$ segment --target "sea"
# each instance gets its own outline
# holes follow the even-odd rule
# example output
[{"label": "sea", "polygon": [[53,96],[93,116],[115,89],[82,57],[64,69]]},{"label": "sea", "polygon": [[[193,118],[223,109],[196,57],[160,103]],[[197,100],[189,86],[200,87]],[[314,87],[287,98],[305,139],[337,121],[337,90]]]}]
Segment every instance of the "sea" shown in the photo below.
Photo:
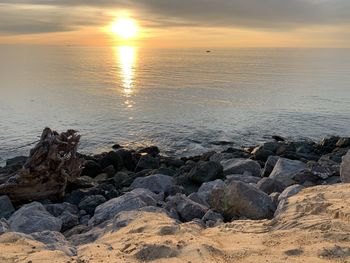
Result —
[{"label": "sea", "polygon": [[69,129],[76,129],[82,136],[79,150],[84,153],[97,153],[110,150],[112,145],[119,144],[130,148],[157,145],[165,155],[193,155],[225,147],[249,146],[268,140],[273,134],[292,139],[309,139],[317,140],[330,135],[350,136],[350,49],[237,48],[227,49],[157,49],[129,46],[100,47],[52,46],[25,46],[5,45],[0,47],[0,163],[13,156],[26,155],[45,127],[49,127],[60,132]]}]

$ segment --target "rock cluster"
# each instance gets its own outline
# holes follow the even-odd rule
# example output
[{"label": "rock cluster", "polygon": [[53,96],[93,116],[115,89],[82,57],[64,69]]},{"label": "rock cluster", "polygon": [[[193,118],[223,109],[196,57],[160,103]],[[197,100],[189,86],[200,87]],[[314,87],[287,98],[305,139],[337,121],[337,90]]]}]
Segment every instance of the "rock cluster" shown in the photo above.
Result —
[{"label": "rock cluster", "polygon": [[[23,204],[23,196],[20,187],[26,187],[38,181],[32,173],[27,179],[27,183],[17,184],[18,188],[15,192],[5,186],[17,179],[12,176],[27,168],[28,162],[22,157],[8,161],[6,167],[0,169],[1,178],[7,177],[12,179],[3,183],[0,199],[0,233],[11,232],[19,232],[28,235],[33,239],[51,245],[53,239],[67,254],[75,254],[73,245],[88,243],[96,239],[105,231],[115,231],[128,223],[127,216],[138,211],[148,211],[165,214],[178,222],[196,221],[209,227],[225,222],[240,219],[270,219],[281,211],[282,203],[287,201],[289,197],[308,187],[342,182],[350,182],[350,146],[348,138],[331,137],[318,143],[307,141],[288,141],[276,136],[274,140],[248,149],[232,148],[225,149],[221,152],[211,152],[198,156],[179,158],[162,156],[158,148],[153,146],[136,151],[119,147],[109,152],[92,156],[78,155],[83,166],[79,171],[81,176],[76,176],[76,162],[72,162],[73,168],[69,169],[69,163],[65,162],[60,166],[68,165],[64,170],[67,174],[64,180],[65,185],[57,184],[57,189],[64,192],[58,196],[52,194],[54,179],[40,181],[40,189],[35,188],[27,204]],[[52,163],[48,154],[40,162],[45,164]],[[61,176],[62,169],[50,176]],[[50,185],[46,189],[45,182]],[[36,192],[40,193],[34,198]]]}]

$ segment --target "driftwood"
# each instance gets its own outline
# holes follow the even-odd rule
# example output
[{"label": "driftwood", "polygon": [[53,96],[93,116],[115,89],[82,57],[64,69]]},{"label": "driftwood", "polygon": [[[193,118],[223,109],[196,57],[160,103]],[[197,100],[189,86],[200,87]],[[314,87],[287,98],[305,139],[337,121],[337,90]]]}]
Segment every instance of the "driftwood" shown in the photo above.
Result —
[{"label": "driftwood", "polygon": [[42,133],[40,140],[34,148],[30,152],[29,158],[21,169],[9,175],[6,183],[0,185],[0,195],[5,194],[9,196],[13,203],[18,203],[27,202],[35,200],[50,199],[59,199],[64,195],[67,183],[72,181],[80,175],[81,166],[81,162],[77,155],[77,150],[80,137],[74,130],[69,130],[60,134],[54,131],[49,128],[45,128]]}]

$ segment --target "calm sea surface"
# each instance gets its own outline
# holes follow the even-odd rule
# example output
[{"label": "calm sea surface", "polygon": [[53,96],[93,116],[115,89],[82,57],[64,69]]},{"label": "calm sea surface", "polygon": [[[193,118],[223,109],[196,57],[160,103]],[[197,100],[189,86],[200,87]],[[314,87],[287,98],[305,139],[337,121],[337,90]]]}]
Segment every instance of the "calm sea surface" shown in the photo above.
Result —
[{"label": "calm sea surface", "polygon": [[29,147],[25,145],[36,140],[46,125],[60,131],[72,128],[77,129],[82,135],[81,150],[85,152],[98,152],[116,143],[133,146],[156,144],[166,153],[189,154],[199,153],[216,147],[216,141],[233,141],[237,146],[250,144],[265,140],[267,136],[274,134],[295,138],[309,137],[315,139],[331,134],[350,135],[350,49],[246,49],[214,50],[210,53],[200,50],[157,50],[129,47],[88,48],[66,47],[20,47],[0,46],[0,162],[7,158],[27,153]]}]

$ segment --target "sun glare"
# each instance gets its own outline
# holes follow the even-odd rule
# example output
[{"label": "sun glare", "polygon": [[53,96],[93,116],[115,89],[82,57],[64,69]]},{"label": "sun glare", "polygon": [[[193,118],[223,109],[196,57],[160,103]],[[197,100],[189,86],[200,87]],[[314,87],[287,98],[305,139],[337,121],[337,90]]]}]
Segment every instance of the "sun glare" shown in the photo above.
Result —
[{"label": "sun glare", "polygon": [[127,40],[128,39],[135,38],[137,35],[138,31],[138,27],[135,20],[127,18],[120,18],[113,22],[111,26],[111,32],[116,35],[123,39]]}]

